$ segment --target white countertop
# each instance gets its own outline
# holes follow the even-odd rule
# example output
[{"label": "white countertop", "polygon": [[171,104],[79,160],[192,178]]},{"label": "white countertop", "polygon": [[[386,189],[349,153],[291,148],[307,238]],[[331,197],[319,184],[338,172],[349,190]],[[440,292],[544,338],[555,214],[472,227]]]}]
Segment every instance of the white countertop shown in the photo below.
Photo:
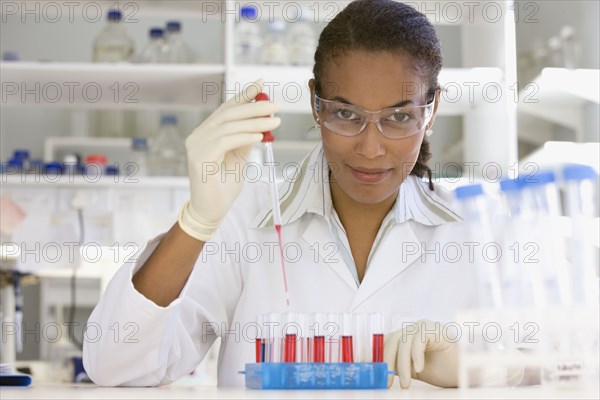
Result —
[{"label": "white countertop", "polygon": [[1,400],[52,399],[142,399],[146,400],[155,399],[217,399],[221,398],[234,399],[326,398],[362,399],[366,398],[381,399],[419,399],[423,398],[444,399],[497,399],[512,398],[545,399],[559,398],[564,399],[582,398],[599,399],[598,391],[551,390],[547,388],[534,387],[460,390],[461,389],[443,389],[424,384],[416,381],[409,390],[402,390],[396,387],[389,390],[293,390],[288,391],[262,390],[256,390],[240,388],[221,388],[206,386],[198,386],[175,384],[163,387],[145,388],[112,388],[98,387],[92,384],[82,385],[33,385],[27,388],[0,388],[0,396]]}]

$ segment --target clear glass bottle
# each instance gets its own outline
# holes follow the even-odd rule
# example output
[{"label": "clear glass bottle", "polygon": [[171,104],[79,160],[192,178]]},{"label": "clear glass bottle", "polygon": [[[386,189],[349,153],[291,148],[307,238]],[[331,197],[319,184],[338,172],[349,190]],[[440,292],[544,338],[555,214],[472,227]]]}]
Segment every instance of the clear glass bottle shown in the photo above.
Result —
[{"label": "clear glass bottle", "polygon": [[311,9],[302,8],[297,22],[291,24],[291,26],[288,37],[289,60],[292,65],[312,65],[314,61],[314,55],[317,44],[317,36],[312,21],[313,14]]},{"label": "clear glass bottle", "polygon": [[161,28],[151,28],[149,31],[149,40],[141,53],[138,61],[145,63],[169,63],[170,50],[165,38],[164,30]]},{"label": "clear glass bottle", "polygon": [[[134,42],[128,35],[122,20],[122,15],[120,11],[112,9],[108,11],[107,17],[108,23],[95,39],[93,46],[93,62],[125,62],[130,61],[134,52]],[[90,116],[95,136],[116,137],[126,136],[127,132],[131,130],[132,118],[131,112],[119,110],[100,110],[91,112]]]},{"label": "clear glass bottle", "polygon": [[564,68],[570,69],[574,69],[579,68],[580,60],[580,48],[579,44],[576,39],[575,32],[574,28],[567,25],[562,28],[560,32],[560,38],[562,43],[563,57]]},{"label": "clear glass bottle", "polygon": [[93,62],[118,62],[129,61],[134,51],[134,42],[128,35],[125,27],[122,22],[122,13],[118,10],[108,10],[107,18],[108,23],[95,39],[93,46]]},{"label": "clear glass bottle", "polygon": [[177,126],[177,121],[175,115],[163,115],[161,118],[161,126],[157,135],[152,142],[149,152],[149,163],[151,175],[158,176],[181,176],[186,174],[186,157],[185,144],[178,131]]},{"label": "clear glass bottle", "polygon": [[166,27],[166,40],[169,50],[169,62],[179,64],[192,62],[192,53],[189,47],[183,39],[181,31],[181,23],[178,21],[168,21]]},{"label": "clear glass bottle", "polygon": [[148,142],[147,138],[143,137],[132,137],[132,153],[131,164],[125,168],[125,172],[127,176],[133,178],[137,175],[138,176],[144,176],[148,175]]},{"label": "clear glass bottle", "polygon": [[240,12],[241,19],[236,25],[235,31],[236,45],[235,49],[236,53],[236,63],[241,64],[258,64],[260,60],[263,44],[263,40],[261,34],[261,30],[257,18],[258,13],[255,6],[243,6]]},{"label": "clear glass bottle", "polygon": [[262,63],[272,65],[285,65],[289,64],[289,57],[287,45],[285,37],[286,26],[284,20],[273,20],[267,24],[267,39],[262,52]]}]

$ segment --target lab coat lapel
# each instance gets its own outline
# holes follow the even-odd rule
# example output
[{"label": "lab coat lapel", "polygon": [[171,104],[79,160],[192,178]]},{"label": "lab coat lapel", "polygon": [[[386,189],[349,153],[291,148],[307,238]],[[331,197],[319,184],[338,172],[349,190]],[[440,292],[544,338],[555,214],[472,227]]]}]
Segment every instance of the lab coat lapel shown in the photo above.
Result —
[{"label": "lab coat lapel", "polygon": [[370,261],[364,278],[360,285],[352,305],[351,310],[355,309],[377,291],[390,282],[395,276],[399,274],[418,259],[420,258],[422,251],[421,243],[415,235],[409,223],[405,222],[404,223],[396,224],[391,228]]},{"label": "lab coat lapel", "polygon": [[341,254],[341,250],[335,240],[331,235],[329,227],[323,218],[313,215],[302,235],[302,239],[310,246],[310,255],[312,259],[316,261],[318,259],[320,263],[325,264],[330,268],[356,292],[357,286],[355,280],[350,271]]}]

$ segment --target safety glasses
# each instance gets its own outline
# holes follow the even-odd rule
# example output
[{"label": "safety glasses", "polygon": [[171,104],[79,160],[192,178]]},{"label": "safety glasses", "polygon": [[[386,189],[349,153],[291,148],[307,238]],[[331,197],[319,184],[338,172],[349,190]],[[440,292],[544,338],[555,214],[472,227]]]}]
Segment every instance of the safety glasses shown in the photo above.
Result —
[{"label": "safety glasses", "polygon": [[315,95],[315,109],[322,124],[328,129],[340,135],[350,137],[359,135],[365,128],[369,122],[375,123],[383,136],[390,139],[403,139],[418,134],[431,120],[433,113],[435,101],[435,94],[432,101],[425,105],[417,106],[392,107],[376,111],[368,111],[360,107],[342,102],[323,99]]}]

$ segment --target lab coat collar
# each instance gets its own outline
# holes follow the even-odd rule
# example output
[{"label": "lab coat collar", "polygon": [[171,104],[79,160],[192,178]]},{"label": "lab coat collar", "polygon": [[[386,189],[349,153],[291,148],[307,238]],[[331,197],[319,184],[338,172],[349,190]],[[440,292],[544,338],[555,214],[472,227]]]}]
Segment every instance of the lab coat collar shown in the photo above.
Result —
[{"label": "lab coat collar", "polygon": [[[329,221],[332,205],[329,183],[329,168],[323,150],[322,144],[318,144],[302,162],[297,172],[292,179],[287,179],[279,184],[279,198],[283,225],[292,223],[307,213],[319,215]],[[435,226],[448,222],[457,221],[461,219],[444,197],[438,185],[433,192],[426,187],[426,183],[419,178],[411,175],[403,183],[400,187],[397,199],[391,211],[396,225],[409,220],[413,220],[424,225]],[[259,212],[251,225],[254,228],[265,228],[274,226],[272,213],[273,209],[270,204],[266,204]]]}]

